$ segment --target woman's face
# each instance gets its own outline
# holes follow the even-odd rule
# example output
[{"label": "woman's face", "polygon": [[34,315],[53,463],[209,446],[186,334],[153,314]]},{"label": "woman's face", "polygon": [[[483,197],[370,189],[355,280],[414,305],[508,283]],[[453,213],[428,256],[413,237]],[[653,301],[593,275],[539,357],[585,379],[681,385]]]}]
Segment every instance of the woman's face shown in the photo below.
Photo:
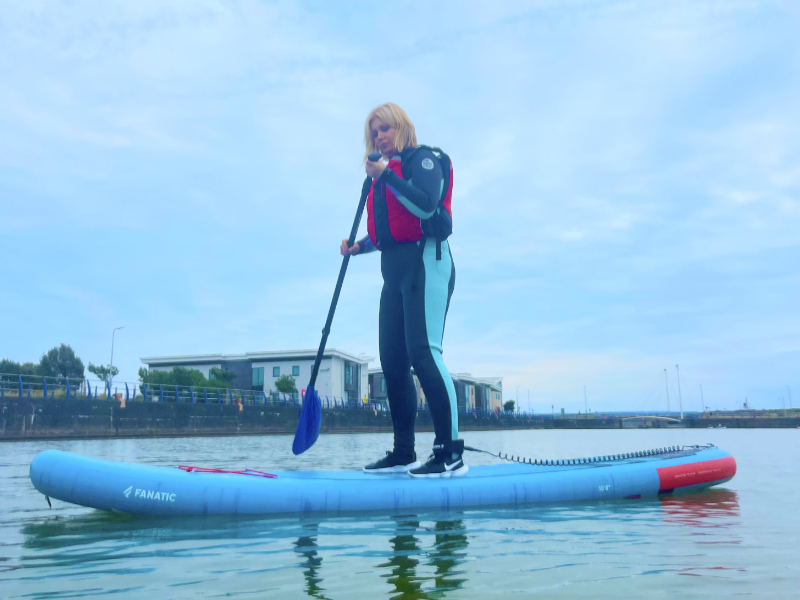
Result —
[{"label": "woman's face", "polygon": [[376,147],[385,157],[389,158],[396,153],[394,142],[397,131],[396,128],[384,122],[379,117],[374,117],[370,122],[370,130]]}]

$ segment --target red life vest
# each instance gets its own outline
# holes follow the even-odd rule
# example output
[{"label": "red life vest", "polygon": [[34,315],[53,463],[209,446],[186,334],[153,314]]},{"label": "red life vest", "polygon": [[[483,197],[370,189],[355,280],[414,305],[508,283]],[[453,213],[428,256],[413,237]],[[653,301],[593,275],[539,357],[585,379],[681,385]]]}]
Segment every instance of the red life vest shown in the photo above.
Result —
[{"label": "red life vest", "polygon": [[[382,183],[378,183],[379,192],[376,198],[376,182],[374,179],[367,200],[367,223],[369,237],[376,248],[382,249],[377,240],[376,212],[388,220],[388,227],[392,240],[396,243],[405,243],[416,242],[423,238],[424,232],[420,218],[411,213],[397,198],[389,186]],[[447,187],[444,197],[440,202],[449,215],[452,216],[451,204],[453,183],[451,163],[447,174],[443,173]],[[398,177],[405,179],[401,161],[392,158],[387,165]],[[417,148],[408,148],[402,154],[408,158],[412,157]],[[381,198],[385,198],[385,214],[381,207],[376,211],[376,202],[382,202]],[[443,171],[446,166],[442,164]]]}]

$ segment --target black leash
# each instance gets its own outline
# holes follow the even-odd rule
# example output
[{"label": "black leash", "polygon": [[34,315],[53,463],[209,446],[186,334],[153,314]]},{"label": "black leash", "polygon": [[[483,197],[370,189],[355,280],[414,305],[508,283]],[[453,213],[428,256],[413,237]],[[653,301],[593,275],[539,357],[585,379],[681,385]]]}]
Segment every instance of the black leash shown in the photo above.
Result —
[{"label": "black leash", "polygon": [[649,450],[628,453],[571,459],[535,459],[499,453],[495,453],[465,445],[463,450],[487,454],[505,461],[526,464],[548,466],[557,466],[602,463],[609,462],[627,460],[635,458],[655,456],[679,452],[689,449],[697,450],[707,448],[714,447],[712,443],[704,446],[674,446]]}]

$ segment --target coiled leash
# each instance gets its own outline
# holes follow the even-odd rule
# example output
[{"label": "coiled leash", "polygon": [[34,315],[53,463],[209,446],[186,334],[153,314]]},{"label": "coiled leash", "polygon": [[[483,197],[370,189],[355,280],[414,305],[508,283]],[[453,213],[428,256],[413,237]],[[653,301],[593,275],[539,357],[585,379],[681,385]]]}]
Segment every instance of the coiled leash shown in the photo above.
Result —
[{"label": "coiled leash", "polygon": [[675,446],[635,452],[573,459],[535,459],[501,453],[495,453],[465,445],[463,450],[487,454],[506,461],[524,464],[547,466],[560,466],[601,463],[626,460],[637,458],[656,456],[692,450],[696,451],[714,447],[713,443],[702,446]]}]

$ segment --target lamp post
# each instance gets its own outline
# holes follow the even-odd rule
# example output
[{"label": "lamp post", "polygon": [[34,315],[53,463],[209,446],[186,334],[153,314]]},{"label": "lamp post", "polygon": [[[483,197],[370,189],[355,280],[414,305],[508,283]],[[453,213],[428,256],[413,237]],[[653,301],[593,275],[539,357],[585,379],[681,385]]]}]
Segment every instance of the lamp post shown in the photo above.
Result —
[{"label": "lamp post", "polygon": [[583,389],[584,393],[585,407],[586,417],[588,420],[588,403],[586,390],[586,386],[584,384]]},{"label": "lamp post", "polygon": [[790,388],[787,384],[787,390],[789,398],[789,408],[792,409],[792,401]]},{"label": "lamp post", "polygon": [[676,363],[676,369],[678,385],[679,396],[680,418],[682,421],[683,419],[682,402],[681,390],[680,381],[679,371],[679,367]]},{"label": "lamp post", "polygon": [[[111,358],[110,363],[110,367],[113,367],[114,342],[115,338],[115,332],[118,330],[124,329],[124,325],[123,327],[119,327],[115,328],[112,332]],[[109,388],[111,384],[113,379],[113,375],[109,374]]]},{"label": "lamp post", "polygon": [[669,392],[668,385],[667,370],[668,369],[664,368],[665,382],[666,391],[667,403],[668,411],[667,409],[668,415],[671,411],[670,410],[670,405]]}]

